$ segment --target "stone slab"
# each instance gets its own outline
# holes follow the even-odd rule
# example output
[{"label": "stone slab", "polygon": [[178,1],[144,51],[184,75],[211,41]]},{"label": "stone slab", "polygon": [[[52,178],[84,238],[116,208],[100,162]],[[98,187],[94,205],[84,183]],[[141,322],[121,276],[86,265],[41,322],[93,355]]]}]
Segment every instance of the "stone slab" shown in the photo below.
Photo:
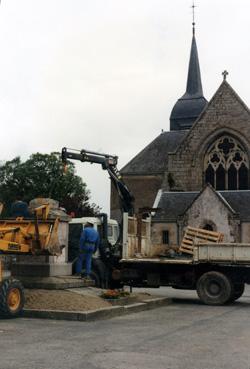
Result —
[{"label": "stone slab", "polygon": [[[117,316],[121,315],[124,313],[124,309],[123,306],[111,306],[113,307],[109,307],[95,310],[88,311],[84,313],[86,318],[85,321],[90,321],[108,319]],[[79,318],[81,318],[81,315],[79,315]],[[79,319],[77,320],[81,320],[83,319]]]},{"label": "stone slab", "polygon": [[124,306],[125,312],[125,314],[134,313],[146,310],[147,308],[147,304],[145,303],[139,302],[141,303],[135,303],[127,305]]},{"label": "stone slab", "polygon": [[134,313],[163,306],[170,304],[172,300],[168,298],[156,298],[140,303],[136,303],[124,306],[113,306],[96,310],[86,311],[79,312],[79,311],[71,312],[73,311],[45,310],[24,309],[22,313],[23,317],[33,318],[50,319],[60,320],[87,321],[91,321],[107,319],[114,317],[132,313]]},{"label": "stone slab", "polygon": [[72,264],[70,263],[57,263],[59,264],[53,263],[31,263],[17,262],[19,263],[14,263],[13,262],[11,271],[14,276],[40,277],[59,276],[68,276],[72,275]]}]

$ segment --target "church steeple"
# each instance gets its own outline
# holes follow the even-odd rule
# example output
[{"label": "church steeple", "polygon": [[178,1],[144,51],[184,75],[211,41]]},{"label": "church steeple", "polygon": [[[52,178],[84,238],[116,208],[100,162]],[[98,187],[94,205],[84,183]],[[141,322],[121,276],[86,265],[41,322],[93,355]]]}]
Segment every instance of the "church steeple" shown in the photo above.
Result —
[{"label": "church steeple", "polygon": [[187,83],[185,95],[183,97],[186,95],[194,96],[195,95],[200,97],[203,96],[202,84],[201,79],[199,63],[198,53],[195,36],[195,30],[193,27],[193,34],[191,48],[189,64]]},{"label": "church steeple", "polygon": [[200,70],[198,54],[195,35],[194,8],[195,7],[193,4],[193,14],[192,33],[193,31],[189,64],[187,81],[186,90],[185,94],[180,98],[174,106],[170,116],[170,130],[177,130],[190,129],[192,125],[206,105],[208,101],[204,98],[203,93]]}]

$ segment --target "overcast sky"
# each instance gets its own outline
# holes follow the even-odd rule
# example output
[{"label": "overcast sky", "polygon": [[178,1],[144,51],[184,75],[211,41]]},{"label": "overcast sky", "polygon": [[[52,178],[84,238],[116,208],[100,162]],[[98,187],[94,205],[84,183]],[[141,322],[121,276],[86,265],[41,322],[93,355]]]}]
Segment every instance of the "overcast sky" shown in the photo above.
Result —
[{"label": "overcast sky", "polygon": [[[80,148],[119,155],[119,169],[164,130],[169,130],[169,116],[174,103],[185,91],[188,64],[191,42],[192,4],[191,0],[24,0],[2,0],[0,8],[0,108],[1,128],[0,160],[8,160],[20,155],[24,159],[34,152],[48,153],[54,151],[61,151],[61,147]],[[204,94],[208,100],[212,97],[222,80],[221,72],[226,68],[229,72],[228,81],[249,107],[250,101],[249,67],[250,63],[250,34],[249,30],[250,2],[245,0],[196,0],[196,32]],[[77,163],[77,173],[82,176],[92,194],[91,200],[107,211],[109,207],[109,180],[106,172],[96,165]]]}]

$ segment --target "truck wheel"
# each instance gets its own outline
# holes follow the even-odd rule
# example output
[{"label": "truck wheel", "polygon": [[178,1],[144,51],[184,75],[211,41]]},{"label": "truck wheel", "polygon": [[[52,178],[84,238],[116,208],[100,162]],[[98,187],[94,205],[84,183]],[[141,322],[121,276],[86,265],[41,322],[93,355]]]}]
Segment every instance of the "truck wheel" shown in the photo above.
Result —
[{"label": "truck wheel", "polygon": [[232,295],[233,287],[231,282],[229,278],[225,275],[219,272],[212,271],[204,274],[200,277],[197,283],[197,293],[200,299],[204,304],[211,305],[222,305],[229,302],[230,298]]},{"label": "truck wheel", "polygon": [[243,283],[236,283],[238,284],[233,284],[233,289],[232,294],[229,301],[231,302],[235,301],[240,298],[243,294],[245,289],[245,284]]},{"label": "truck wheel", "polygon": [[20,281],[13,279],[6,279],[1,283],[0,288],[0,316],[8,317],[9,318],[16,317],[19,315],[23,308],[25,300],[24,295],[24,290],[22,285]]}]

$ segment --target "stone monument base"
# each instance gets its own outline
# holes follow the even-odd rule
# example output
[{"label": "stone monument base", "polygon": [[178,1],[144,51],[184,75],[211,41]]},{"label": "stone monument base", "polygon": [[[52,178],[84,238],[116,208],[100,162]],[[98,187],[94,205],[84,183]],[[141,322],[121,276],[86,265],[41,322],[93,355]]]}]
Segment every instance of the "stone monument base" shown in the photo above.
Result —
[{"label": "stone monument base", "polygon": [[72,275],[72,263],[61,263],[59,264],[46,262],[40,263],[29,263],[20,262],[16,263],[13,263],[11,269],[11,274],[14,276],[18,276],[43,277],[64,276],[68,276]]}]

